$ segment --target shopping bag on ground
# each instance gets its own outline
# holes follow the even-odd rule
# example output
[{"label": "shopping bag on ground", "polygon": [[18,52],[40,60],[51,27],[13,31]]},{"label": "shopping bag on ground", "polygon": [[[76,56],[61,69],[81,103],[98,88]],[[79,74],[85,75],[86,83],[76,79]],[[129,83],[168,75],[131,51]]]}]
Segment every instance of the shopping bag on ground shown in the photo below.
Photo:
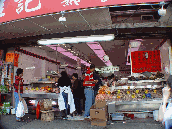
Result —
[{"label": "shopping bag on ground", "polygon": [[27,113],[28,113],[28,108],[25,100],[23,99],[25,98],[22,98],[22,102],[24,107],[24,112]]},{"label": "shopping bag on ground", "polygon": [[16,113],[16,116],[19,118],[23,117],[25,114],[24,110],[24,106],[22,102],[23,101],[19,101]]}]

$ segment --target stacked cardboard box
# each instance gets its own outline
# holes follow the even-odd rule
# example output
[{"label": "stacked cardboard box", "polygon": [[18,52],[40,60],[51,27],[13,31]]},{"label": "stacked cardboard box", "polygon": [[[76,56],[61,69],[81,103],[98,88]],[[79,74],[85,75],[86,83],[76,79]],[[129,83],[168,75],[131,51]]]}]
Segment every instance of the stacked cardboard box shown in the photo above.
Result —
[{"label": "stacked cardboard box", "polygon": [[106,103],[102,102],[102,103],[95,102],[97,103],[91,107],[90,110],[91,124],[92,125],[102,126],[106,126],[107,124],[108,115]]}]

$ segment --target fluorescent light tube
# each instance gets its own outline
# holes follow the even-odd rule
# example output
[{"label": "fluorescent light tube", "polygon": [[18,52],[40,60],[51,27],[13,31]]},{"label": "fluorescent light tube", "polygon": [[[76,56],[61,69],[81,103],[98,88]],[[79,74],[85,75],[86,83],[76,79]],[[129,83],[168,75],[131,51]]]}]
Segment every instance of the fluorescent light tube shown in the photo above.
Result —
[{"label": "fluorescent light tube", "polygon": [[87,42],[102,41],[109,41],[114,39],[116,37],[112,34],[107,34],[109,35],[99,35],[83,36],[71,37],[71,38],[69,37],[56,39],[40,40],[38,42],[39,44],[44,45],[57,44],[72,43]]}]

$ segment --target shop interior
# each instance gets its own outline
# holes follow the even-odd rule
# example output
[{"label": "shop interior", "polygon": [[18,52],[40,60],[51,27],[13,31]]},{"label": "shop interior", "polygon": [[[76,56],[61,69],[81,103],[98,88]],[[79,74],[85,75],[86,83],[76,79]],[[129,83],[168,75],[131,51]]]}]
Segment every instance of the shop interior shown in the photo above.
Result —
[{"label": "shop interior", "polygon": [[[163,5],[167,10],[167,14],[164,16],[159,16],[158,9],[160,5],[153,4],[151,5],[136,5],[131,8],[127,6],[120,7],[96,8],[85,10],[65,12],[20,20],[0,25],[0,27],[4,32],[0,40],[3,49],[1,57],[1,84],[8,86],[8,91],[1,90],[1,93],[12,93],[12,86],[17,68],[25,69],[23,77],[24,81],[24,92],[28,105],[30,104],[32,110],[36,105],[36,101],[33,101],[41,98],[40,94],[47,94],[42,97],[47,98],[51,97],[54,101],[57,99],[57,95],[52,94],[57,92],[53,90],[53,87],[59,77],[61,72],[65,70],[71,78],[72,73],[77,73],[82,80],[82,74],[91,64],[95,64],[96,70],[101,77],[107,78],[114,74],[117,79],[115,88],[109,87],[114,97],[111,101],[137,101],[145,98],[149,99],[162,98],[162,88],[171,71],[170,63],[171,57],[171,44],[172,40],[170,36],[172,29],[169,27],[171,23],[171,4]],[[146,59],[139,64],[135,64],[133,55],[136,54],[135,52],[141,53],[140,59]],[[114,113],[118,109],[119,111],[128,110],[126,106],[120,105],[114,110],[109,105],[109,113]],[[156,109],[159,105],[152,105],[148,104],[138,108],[146,111],[149,105],[149,110]],[[139,89],[141,96],[132,93],[129,97],[125,97],[131,93],[136,91]],[[145,90],[151,94],[144,96],[143,97],[141,92],[145,93]],[[59,21],[59,17],[65,17],[67,21]],[[158,59],[153,63],[147,61],[150,59]],[[53,101],[53,105],[57,107],[57,102]],[[130,110],[136,110],[136,108],[131,106]],[[16,58],[10,57],[12,52]],[[156,68],[151,67],[157,63]],[[143,66],[143,62],[147,62],[145,66]],[[131,90],[128,92],[124,93],[125,90]],[[139,55],[136,55],[137,61]],[[1,99],[2,103],[4,101],[2,97]],[[145,69],[150,67],[153,69]],[[37,96],[36,98],[33,94]]]}]

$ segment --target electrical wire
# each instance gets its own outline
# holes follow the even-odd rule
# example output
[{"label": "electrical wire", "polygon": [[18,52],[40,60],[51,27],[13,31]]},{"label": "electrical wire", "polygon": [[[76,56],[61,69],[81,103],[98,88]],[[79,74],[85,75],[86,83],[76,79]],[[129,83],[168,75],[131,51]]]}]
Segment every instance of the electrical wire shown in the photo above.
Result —
[{"label": "electrical wire", "polygon": [[123,23],[130,18],[137,12],[138,12],[138,11],[142,6],[143,5],[139,6],[139,8],[131,15],[127,18],[123,20],[121,20]]}]

